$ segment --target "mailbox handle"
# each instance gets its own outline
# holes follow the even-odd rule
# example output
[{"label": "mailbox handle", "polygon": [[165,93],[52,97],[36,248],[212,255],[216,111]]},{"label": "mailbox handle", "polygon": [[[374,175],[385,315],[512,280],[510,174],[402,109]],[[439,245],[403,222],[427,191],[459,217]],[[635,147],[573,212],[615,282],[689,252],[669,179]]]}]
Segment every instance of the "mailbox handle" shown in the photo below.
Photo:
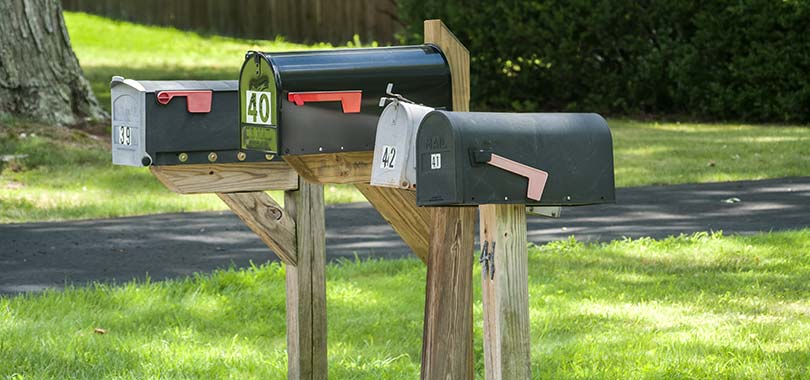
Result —
[{"label": "mailbox handle", "polygon": [[165,105],[169,103],[174,97],[186,97],[187,101],[187,111],[190,113],[208,113],[211,111],[212,95],[212,90],[187,90],[185,91],[161,91],[157,93],[157,99],[158,103]]},{"label": "mailbox handle", "polygon": [[527,198],[537,201],[541,199],[548,177],[548,173],[542,170],[534,168],[496,154],[487,152],[480,151],[475,153],[476,162],[483,155],[489,155],[489,159],[485,161],[488,164],[513,173],[526,177],[528,181]]},{"label": "mailbox handle", "polygon": [[288,101],[295,103],[298,106],[302,106],[308,102],[321,102],[340,101],[342,106],[343,113],[360,113],[362,98],[362,90],[349,90],[347,91],[325,91],[303,92],[290,92],[288,95]]}]

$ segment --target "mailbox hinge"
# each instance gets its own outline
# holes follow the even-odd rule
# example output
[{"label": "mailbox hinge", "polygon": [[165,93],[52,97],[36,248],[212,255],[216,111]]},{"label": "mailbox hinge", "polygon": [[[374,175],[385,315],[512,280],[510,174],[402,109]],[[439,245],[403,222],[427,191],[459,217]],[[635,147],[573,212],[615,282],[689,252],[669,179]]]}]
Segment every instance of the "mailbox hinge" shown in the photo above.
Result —
[{"label": "mailbox hinge", "polygon": [[495,271],[495,243],[493,240],[490,251],[488,242],[484,240],[479,261],[482,265],[481,269],[484,275],[492,280],[494,279]]},{"label": "mailbox hinge", "polygon": [[406,98],[400,94],[393,93],[393,88],[394,84],[388,82],[385,93],[390,97],[380,97],[379,107],[384,107],[387,101],[392,101],[399,100],[397,101],[413,104],[418,104],[413,101]]},{"label": "mailbox hinge", "polygon": [[548,173],[542,170],[535,168],[529,166],[482,149],[473,150],[473,162],[480,164],[488,164],[504,170],[510,172],[526,177],[528,181],[527,198],[537,201],[541,199],[548,177]]}]

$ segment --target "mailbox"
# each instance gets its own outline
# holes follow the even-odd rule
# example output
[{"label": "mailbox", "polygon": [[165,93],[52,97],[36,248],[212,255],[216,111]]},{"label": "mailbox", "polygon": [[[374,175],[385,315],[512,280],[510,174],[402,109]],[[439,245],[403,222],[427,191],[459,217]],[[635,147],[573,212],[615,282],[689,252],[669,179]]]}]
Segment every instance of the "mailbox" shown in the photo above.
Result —
[{"label": "mailbox", "polygon": [[116,76],[111,80],[112,122],[112,152],[114,164],[133,166],[169,165],[220,162],[263,161],[267,159],[265,153],[241,150],[239,138],[235,132],[238,128],[238,116],[237,81],[137,81]]},{"label": "mailbox", "polygon": [[376,186],[410,189],[416,189],[416,132],[424,116],[434,109],[395,99],[384,108],[377,125],[372,171],[370,184]]},{"label": "mailbox", "polygon": [[418,130],[416,146],[417,162],[417,204],[421,206],[499,204],[523,204],[541,206],[572,206],[615,202],[612,138],[606,121],[598,114],[552,113],[492,113],[431,111],[423,120]]},{"label": "mailbox", "polygon": [[393,84],[399,92],[414,102],[447,109],[451,108],[451,81],[448,63],[438,47],[429,45],[413,46],[276,53],[248,52],[240,74],[239,89],[240,128],[242,148],[259,150],[270,153],[298,155],[374,150],[376,126],[382,110],[379,104],[389,84]]}]

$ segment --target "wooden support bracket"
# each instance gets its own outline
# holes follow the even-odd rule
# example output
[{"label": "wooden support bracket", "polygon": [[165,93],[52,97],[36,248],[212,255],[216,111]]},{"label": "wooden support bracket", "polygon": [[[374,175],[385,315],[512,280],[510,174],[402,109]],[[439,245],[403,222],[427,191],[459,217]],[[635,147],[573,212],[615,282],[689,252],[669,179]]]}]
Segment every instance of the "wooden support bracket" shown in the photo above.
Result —
[{"label": "wooden support bracket", "polygon": [[287,265],[297,265],[296,238],[296,229],[295,222],[289,214],[265,192],[248,192],[244,193],[217,193],[218,197],[255,233],[259,236],[262,241]]},{"label": "wooden support bracket", "polygon": [[430,216],[429,209],[416,206],[416,192],[407,190],[373,186],[366,184],[355,184],[356,188],[360,191],[412,250],[423,262],[427,263],[429,240],[429,230]]}]

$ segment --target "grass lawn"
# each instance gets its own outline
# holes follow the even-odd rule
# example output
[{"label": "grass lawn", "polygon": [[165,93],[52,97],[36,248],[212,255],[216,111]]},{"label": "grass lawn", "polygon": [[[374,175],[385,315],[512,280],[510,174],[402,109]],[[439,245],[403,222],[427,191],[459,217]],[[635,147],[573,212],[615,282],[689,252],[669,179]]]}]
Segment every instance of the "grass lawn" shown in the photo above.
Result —
[{"label": "grass lawn", "polygon": [[[0,156],[25,155],[0,165],[0,223],[122,216],[166,212],[220,210],[226,207],[213,195],[175,195],[164,189],[145,168],[114,167],[110,164],[108,126],[99,126],[89,134],[0,117]],[[810,175],[810,128],[803,127],[714,124],[651,123],[622,120],[608,120],[613,132],[617,187],[753,179]],[[65,17],[74,48],[86,75],[102,105],[109,110],[109,79],[114,75],[143,79],[236,79],[246,50],[286,50],[330,47],[326,45],[307,46],[276,40],[242,40],[114,21],[96,16],[66,12]],[[353,187],[339,185],[326,187],[326,200],[329,204],[365,200]]]},{"label": "grass lawn", "polygon": [[[537,379],[794,379],[810,377],[810,255],[810,229],[745,237],[700,234],[657,241],[646,239],[587,245],[571,240],[530,248],[529,261],[533,377]],[[286,378],[284,268],[278,264],[268,264],[242,271],[228,270],[181,280],[69,289],[62,291],[0,299],[0,379],[190,379],[277,379]],[[415,259],[359,262],[348,261],[328,266],[329,377],[335,379],[418,379],[421,344],[425,266]],[[480,286],[475,282],[476,374],[483,374]],[[108,330],[106,335],[94,334],[94,327]]]}]

